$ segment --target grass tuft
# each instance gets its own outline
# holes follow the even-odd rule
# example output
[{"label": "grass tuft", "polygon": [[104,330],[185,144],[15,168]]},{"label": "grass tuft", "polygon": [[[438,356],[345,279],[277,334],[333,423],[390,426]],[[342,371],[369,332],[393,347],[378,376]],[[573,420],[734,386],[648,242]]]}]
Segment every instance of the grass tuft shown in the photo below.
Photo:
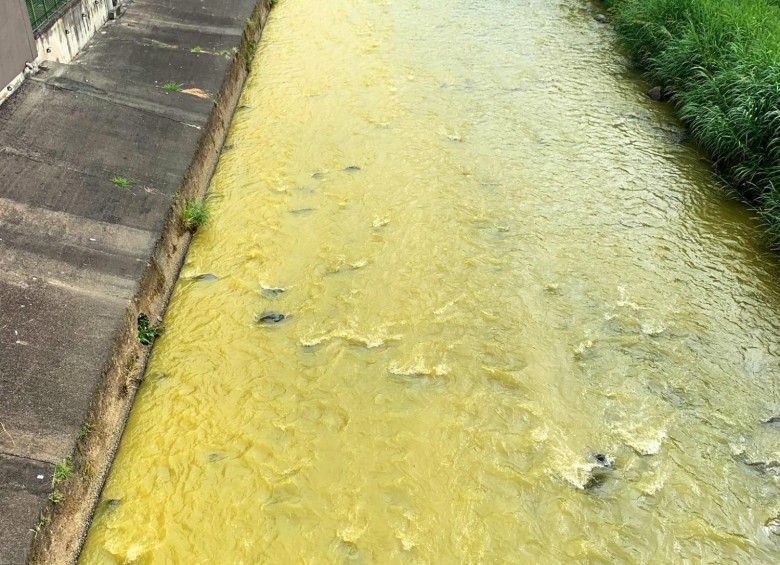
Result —
[{"label": "grass tuft", "polygon": [[192,54],[193,53],[204,53],[205,51],[202,47],[198,46],[196,46],[191,49]]},{"label": "grass tuft", "polygon": [[770,0],[605,0],[622,41],[638,65],[653,83],[662,85],[675,107],[678,115],[688,128],[693,140],[710,154],[719,173],[756,208],[767,224],[770,243],[780,251],[780,1]]},{"label": "grass tuft", "polygon": [[160,324],[156,325],[151,324],[149,318],[145,314],[140,313],[137,318],[137,333],[139,342],[143,345],[151,345],[157,337],[162,334],[163,328]]},{"label": "grass tuft", "polygon": [[182,212],[182,225],[189,231],[194,232],[199,228],[206,224],[209,220],[210,216],[205,200],[199,200],[187,201]]},{"label": "grass tuft", "polygon": [[179,84],[172,82],[170,82],[163,85],[162,88],[167,91],[172,92],[181,92],[183,89],[183,84]]},{"label": "grass tuft", "polygon": [[131,180],[125,177],[120,176],[116,176],[112,178],[112,183],[117,186],[122,187],[126,187],[130,185],[131,184]]},{"label": "grass tuft", "polygon": [[68,457],[65,461],[56,465],[55,468],[52,479],[52,484],[55,486],[63,482],[69,478],[72,474],[73,470],[70,457]]},{"label": "grass tuft", "polygon": [[61,503],[64,499],[64,495],[61,491],[57,490],[56,490],[49,495],[49,499],[52,503],[57,504]]}]

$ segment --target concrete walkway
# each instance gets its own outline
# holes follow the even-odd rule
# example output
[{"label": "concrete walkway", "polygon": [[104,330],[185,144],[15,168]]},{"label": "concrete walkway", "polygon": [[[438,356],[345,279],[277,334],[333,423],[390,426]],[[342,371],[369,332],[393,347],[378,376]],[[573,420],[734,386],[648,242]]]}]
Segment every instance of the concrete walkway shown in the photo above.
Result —
[{"label": "concrete walkway", "polygon": [[[35,528],[52,492],[53,467],[72,453],[127,319],[127,312],[163,227],[174,196],[182,184],[215,105],[213,100],[229,73],[233,50],[238,48],[246,22],[255,8],[255,0],[136,0],[118,22],[109,23],[69,66],[52,66],[27,82],[0,110],[0,565],[21,564],[27,560]],[[206,91],[212,99],[161,89],[168,82]],[[116,186],[113,177],[131,179],[129,186]],[[208,52],[191,52],[197,46]]]}]

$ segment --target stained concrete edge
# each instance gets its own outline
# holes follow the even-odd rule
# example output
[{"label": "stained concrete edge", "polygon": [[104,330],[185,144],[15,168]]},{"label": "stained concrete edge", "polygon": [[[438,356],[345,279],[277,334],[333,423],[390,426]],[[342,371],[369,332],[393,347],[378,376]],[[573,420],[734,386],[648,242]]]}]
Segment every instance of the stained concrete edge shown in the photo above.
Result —
[{"label": "stained concrete edge", "polygon": [[[69,65],[51,65],[0,106],[0,286],[0,470],[0,565],[75,563],[116,450],[150,351],[136,340],[136,319],[140,312],[154,319],[162,316],[191,239],[178,220],[185,201],[206,193],[270,9],[269,0],[227,0],[206,11],[199,0],[136,0],[122,20],[108,23]],[[211,95],[208,100],[160,89],[164,80],[182,81]],[[55,465],[66,460],[73,472],[54,486]],[[192,51],[191,42],[225,47],[206,56]],[[123,174],[131,183],[120,187],[111,179]],[[171,38],[181,38],[181,46],[171,45]]]}]

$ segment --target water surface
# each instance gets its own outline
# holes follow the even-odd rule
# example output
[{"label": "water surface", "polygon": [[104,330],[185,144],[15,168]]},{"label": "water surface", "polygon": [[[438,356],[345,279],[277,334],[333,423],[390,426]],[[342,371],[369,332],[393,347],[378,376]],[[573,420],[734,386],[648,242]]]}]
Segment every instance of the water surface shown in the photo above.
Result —
[{"label": "water surface", "polygon": [[[780,429],[761,422],[780,414],[779,377],[780,298],[776,261],[758,243],[759,227],[744,207],[728,197],[665,109],[649,102],[617,53],[610,29],[593,22],[588,4],[575,0],[283,0],[273,12],[211,189],[212,223],[198,232],[178,284],[83,554],[82,565],[124,563],[774,563],[780,561],[780,543],[767,522],[780,514],[778,480],[771,468],[746,464],[779,459]],[[260,314],[284,313],[281,323],[257,324]],[[615,459],[612,469],[601,468],[597,453]]]}]

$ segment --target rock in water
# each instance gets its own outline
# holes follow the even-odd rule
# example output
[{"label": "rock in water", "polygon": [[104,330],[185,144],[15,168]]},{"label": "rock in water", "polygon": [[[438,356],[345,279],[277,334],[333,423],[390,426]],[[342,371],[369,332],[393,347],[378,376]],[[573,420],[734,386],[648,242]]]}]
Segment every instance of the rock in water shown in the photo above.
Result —
[{"label": "rock in water", "polygon": [[261,324],[274,324],[282,322],[286,317],[285,315],[279,312],[273,311],[269,311],[261,314],[258,319],[257,322]]},{"label": "rock in water", "polygon": [[206,282],[219,280],[217,276],[213,274],[209,273],[204,273],[206,274],[201,274],[194,277],[193,280],[197,281]]},{"label": "rock in water", "polygon": [[361,168],[360,167],[355,165],[352,165],[347,167],[343,170],[346,172],[357,172],[361,171]]},{"label": "rock in water", "polygon": [[595,461],[601,466],[607,468],[612,468],[614,464],[614,459],[608,455],[600,453],[596,453],[594,456]]},{"label": "rock in water", "polygon": [[281,288],[263,288],[262,293],[265,297],[270,298],[274,298],[279,295],[285,292],[285,289]]},{"label": "rock in water", "polygon": [[656,101],[661,101],[663,98],[663,91],[661,86],[655,86],[647,91],[647,95],[651,100]]},{"label": "rock in water", "polygon": [[601,24],[605,24],[609,22],[608,17],[603,14],[598,14],[594,16],[594,20],[599,23]]}]

